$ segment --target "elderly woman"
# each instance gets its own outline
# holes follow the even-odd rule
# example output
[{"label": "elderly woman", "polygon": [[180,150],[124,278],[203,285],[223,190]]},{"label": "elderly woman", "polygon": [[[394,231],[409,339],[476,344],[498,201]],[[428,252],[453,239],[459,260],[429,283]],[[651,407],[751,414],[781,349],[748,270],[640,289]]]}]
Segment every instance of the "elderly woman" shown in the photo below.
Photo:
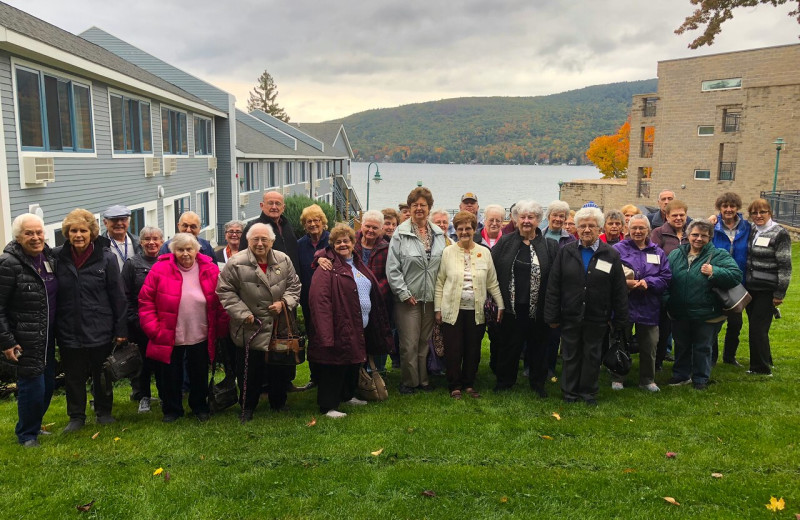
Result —
[{"label": "elderly woman", "polygon": [[561,327],[561,348],[563,363],[561,383],[564,401],[570,403],[583,399],[588,405],[596,405],[602,346],[610,320],[615,330],[623,330],[628,321],[628,305],[626,280],[619,254],[614,248],[599,240],[599,235],[604,223],[603,213],[595,207],[584,207],[576,213],[575,218],[580,240],[569,244],[560,249],[552,270],[546,297],[545,320],[552,327]]},{"label": "elderly woman", "polygon": [[612,246],[624,239],[623,231],[625,218],[620,211],[612,209],[607,211],[604,216],[605,221],[604,228],[604,232],[599,236],[600,240]]},{"label": "elderly woman", "polygon": [[[390,342],[390,333],[388,317],[378,281],[373,273],[354,251],[356,242],[355,232],[345,224],[339,224],[331,231],[329,246],[323,254],[332,264],[331,270],[317,269],[313,276],[309,302],[316,323],[310,341],[308,355],[310,363],[314,365],[319,385],[317,397],[320,412],[331,418],[343,418],[347,414],[339,411],[340,404],[363,405],[368,403],[355,397],[360,366],[367,360],[367,355],[387,354]],[[367,222],[379,225],[373,214]]]},{"label": "elderly woman", "polygon": [[224,224],[224,234],[226,243],[225,247],[219,248],[215,253],[215,258],[220,268],[235,254],[239,251],[243,230],[245,226],[244,222],[237,220],[232,220]]},{"label": "elderly woman", "polygon": [[570,210],[565,223],[565,227],[568,233],[576,239],[578,238],[577,229],[575,223],[575,210]]},{"label": "elderly woman", "polygon": [[41,432],[42,419],[49,406],[54,387],[55,367],[55,339],[54,330],[58,284],[54,271],[54,256],[45,242],[44,222],[37,215],[26,213],[15,218],[12,224],[12,234],[15,238],[5,248],[0,260],[0,348],[3,352],[3,362],[16,368],[18,421],[15,430],[18,442],[25,447],[39,447],[38,438]]},{"label": "elderly woman", "polygon": [[146,226],[141,229],[139,236],[139,242],[143,251],[133,256],[124,264],[121,275],[127,301],[127,319],[129,338],[139,346],[143,360],[142,368],[138,376],[131,379],[132,393],[132,398],[139,401],[138,413],[148,413],[151,409],[151,376],[155,375],[157,389],[161,392],[161,369],[153,360],[146,358],[146,349],[148,342],[148,338],[140,327],[139,314],[139,294],[148,274],[158,258],[158,252],[163,244],[163,232],[157,227]]},{"label": "elderly woman", "polygon": [[162,381],[161,394],[163,422],[170,423],[183,416],[182,391],[184,357],[189,378],[189,392],[188,403],[197,420],[204,422],[210,418],[208,400],[208,363],[214,359],[216,340],[226,334],[228,319],[215,292],[219,271],[217,264],[205,255],[199,254],[200,244],[192,233],[177,233],[170,242],[170,253],[161,256],[151,269],[139,293],[139,315],[141,328],[148,338],[147,357],[162,363]]},{"label": "elderly woman", "polygon": [[68,243],[54,251],[59,289],[57,299],[56,328],[65,380],[67,410],[70,420],[64,431],[71,432],[84,427],[86,417],[86,385],[88,378],[92,379],[95,412],[98,424],[109,424],[114,422],[112,411],[113,396],[101,383],[102,367],[112,348],[112,344],[127,341],[127,307],[116,256],[108,249],[109,243],[107,238],[99,236],[99,226],[93,214],[84,209],[76,209],[69,213],[62,222],[62,232]]},{"label": "elderly woman", "polygon": [[451,398],[460,399],[463,391],[475,399],[481,396],[474,388],[480,358],[481,343],[485,332],[485,318],[483,309],[488,291],[499,303],[498,320],[502,320],[503,310],[502,298],[489,249],[473,242],[478,220],[472,212],[461,211],[452,220],[459,241],[444,250],[436,281],[435,298],[435,320],[441,325],[444,341],[447,379]]},{"label": "elderly woman", "polygon": [[524,343],[527,343],[526,358],[529,368],[529,382],[533,390],[542,398],[546,397],[545,382],[547,371],[547,342],[548,330],[544,320],[545,297],[552,267],[558,248],[557,242],[545,239],[539,227],[543,212],[540,204],[529,200],[521,200],[514,205],[511,218],[515,223],[515,231],[504,236],[491,251],[496,270],[502,299],[497,301],[506,309],[501,326],[503,342],[495,348],[495,373],[497,378],[495,392],[510,389],[516,382],[520,355]]},{"label": "elderly woman", "polygon": [[621,207],[620,211],[623,215],[624,219],[623,232],[622,232],[624,237],[628,237],[628,231],[629,221],[632,216],[638,214],[642,214],[641,210],[636,206],[632,204],[627,204]]},{"label": "elderly woman", "polygon": [[308,303],[308,297],[313,273],[312,264],[314,260],[315,253],[326,248],[329,243],[328,219],[322,209],[317,203],[303,209],[300,216],[300,222],[307,234],[297,240],[300,269],[298,273],[301,285],[300,303],[307,330],[310,334],[312,317]]},{"label": "elderly woman", "polygon": [[[635,328],[639,349],[639,387],[651,392],[658,392],[659,388],[654,381],[655,375],[655,362],[662,295],[669,285],[671,278],[671,273],[666,254],[656,245],[650,241],[650,222],[644,214],[634,214],[629,221],[630,237],[614,245],[614,249],[619,253],[622,264],[633,272],[626,280],[628,291],[629,325],[630,329]],[[613,390],[622,390],[624,377],[614,375],[612,385]]]},{"label": "elderly woman", "polygon": [[566,202],[559,200],[554,200],[548,206],[545,214],[548,224],[544,231],[544,237],[554,240],[562,247],[567,244],[576,240],[565,227],[566,222],[570,212],[569,206]]},{"label": "elderly woman", "polygon": [[791,279],[791,240],[786,230],[772,220],[772,211],[769,202],[764,199],[756,199],[747,208],[753,223],[748,242],[749,246],[745,284],[753,299],[747,307],[749,324],[750,368],[747,374],[756,375],[771,375],[772,356],[769,335],[770,326],[778,306],[782,304]]},{"label": "elderly woman", "polygon": [[692,383],[696,390],[706,390],[711,372],[712,338],[717,329],[716,324],[725,319],[719,301],[712,288],[729,289],[742,282],[742,274],[734,260],[727,251],[715,248],[711,240],[713,226],[708,220],[695,220],[688,226],[687,233],[689,242],[672,251],[668,256],[673,278],[663,299],[672,322],[672,332],[675,343],[675,359],[672,378],[668,381],[672,387]]},{"label": "elderly woman", "polygon": [[449,245],[453,242],[448,238],[448,231],[450,223],[450,216],[448,211],[442,208],[433,209],[430,213],[430,221],[435,225],[439,227],[444,233],[447,241],[447,245]]},{"label": "elderly woman", "polygon": [[391,242],[387,262],[387,276],[390,287],[395,296],[395,322],[400,335],[400,351],[402,376],[401,393],[410,394],[419,389],[428,391],[433,389],[429,384],[426,363],[428,342],[434,322],[434,298],[435,280],[445,245],[444,234],[439,227],[431,225],[428,220],[429,212],[433,204],[433,198],[430,190],[424,187],[418,187],[410,192],[407,200],[411,210],[411,217],[399,225]]},{"label": "elderly woman", "polygon": [[390,241],[393,235],[395,230],[399,224],[399,220],[400,218],[398,212],[392,208],[386,208],[381,211],[384,217],[383,226],[383,231],[384,233],[383,238],[386,242]]},{"label": "elderly woman", "polygon": [[495,246],[503,234],[502,229],[505,216],[505,210],[502,206],[495,204],[489,204],[484,209],[484,226],[481,232],[481,244],[491,249]]},{"label": "elderly woman", "polygon": [[[301,294],[301,285],[290,258],[285,254],[273,249],[275,234],[271,227],[262,223],[256,223],[250,228],[247,235],[248,249],[228,262],[220,275],[217,287],[217,293],[224,308],[230,316],[230,335],[237,347],[236,364],[237,378],[239,382],[243,422],[252,420],[265,380],[270,383],[269,402],[273,410],[284,409],[287,398],[287,388],[292,376],[292,366],[269,363],[265,355],[272,337],[276,333],[286,335],[290,326],[296,332],[293,315]],[[287,323],[285,310],[289,310],[288,315],[292,323]]]}]

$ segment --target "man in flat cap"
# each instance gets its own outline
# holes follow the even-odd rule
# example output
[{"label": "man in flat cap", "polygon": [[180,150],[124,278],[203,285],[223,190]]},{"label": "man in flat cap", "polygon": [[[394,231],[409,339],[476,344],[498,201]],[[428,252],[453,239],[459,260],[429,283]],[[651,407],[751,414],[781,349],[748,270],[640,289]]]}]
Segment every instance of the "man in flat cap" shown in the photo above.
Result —
[{"label": "man in flat cap", "polygon": [[120,272],[126,260],[134,256],[142,251],[138,238],[129,233],[130,218],[131,212],[125,205],[113,205],[106,210],[103,214],[103,220],[106,231],[105,235],[111,243],[110,248],[117,258]]}]

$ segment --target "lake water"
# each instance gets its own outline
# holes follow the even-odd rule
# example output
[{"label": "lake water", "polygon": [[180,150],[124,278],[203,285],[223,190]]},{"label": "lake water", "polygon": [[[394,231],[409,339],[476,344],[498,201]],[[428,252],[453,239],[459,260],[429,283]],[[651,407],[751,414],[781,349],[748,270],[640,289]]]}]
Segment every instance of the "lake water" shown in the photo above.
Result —
[{"label": "lake water", "polygon": [[[565,182],[577,179],[597,179],[601,177],[595,166],[533,165],[464,165],[434,164],[378,163],[380,173],[383,180],[377,184],[371,181],[369,203],[370,209],[397,208],[398,203],[405,202],[408,194],[420,182],[431,190],[436,208],[457,209],[463,193],[470,191],[476,194],[481,208],[489,204],[499,204],[507,208],[517,201],[523,199],[532,199],[545,206],[551,201],[559,198],[559,181]],[[351,182],[362,204],[366,206],[366,183],[368,163],[353,162],[351,166]],[[375,168],[374,164],[370,170],[370,178],[374,177]]]}]

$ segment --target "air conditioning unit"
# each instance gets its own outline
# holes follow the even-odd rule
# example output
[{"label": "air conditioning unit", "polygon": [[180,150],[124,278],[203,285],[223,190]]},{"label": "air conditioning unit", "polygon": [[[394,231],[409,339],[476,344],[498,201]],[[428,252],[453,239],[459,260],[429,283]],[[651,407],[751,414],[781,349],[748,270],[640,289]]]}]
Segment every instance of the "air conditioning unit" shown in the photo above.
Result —
[{"label": "air conditioning unit", "polygon": [[161,167],[161,162],[159,158],[155,158],[145,157],[144,160],[144,167],[145,177],[153,177],[160,173]]},{"label": "air conditioning unit", "polygon": [[163,158],[163,172],[165,176],[173,174],[177,171],[177,158],[171,157],[173,158]]},{"label": "air conditioning unit", "polygon": [[213,170],[218,168],[218,161],[216,157],[209,157],[208,160],[208,168],[209,170]]},{"label": "air conditioning unit", "polygon": [[283,195],[286,196],[290,194],[291,192],[291,188],[287,187],[284,187],[282,191]]},{"label": "air conditioning unit", "polygon": [[310,182],[305,182],[304,184],[304,188],[306,192],[310,190]]},{"label": "air conditioning unit", "polygon": [[321,184],[321,181],[318,179],[314,181],[314,186],[315,188],[319,188]]},{"label": "air conditioning unit", "polygon": [[28,157],[23,157],[22,161],[24,180],[26,184],[44,184],[55,181],[54,166],[54,158]]},{"label": "air conditioning unit", "polygon": [[240,206],[247,206],[249,203],[250,195],[248,194],[240,194],[239,197],[239,202]]}]

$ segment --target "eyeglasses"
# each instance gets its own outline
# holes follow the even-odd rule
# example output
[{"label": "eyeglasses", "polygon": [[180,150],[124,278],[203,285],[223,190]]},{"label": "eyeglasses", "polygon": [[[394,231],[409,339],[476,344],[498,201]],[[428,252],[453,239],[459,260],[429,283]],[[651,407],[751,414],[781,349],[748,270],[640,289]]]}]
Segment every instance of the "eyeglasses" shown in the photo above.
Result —
[{"label": "eyeglasses", "polygon": [[757,215],[759,216],[764,215],[768,215],[771,213],[767,210],[758,210],[760,211],[755,211],[750,214],[753,215]]},{"label": "eyeglasses", "polygon": [[239,236],[237,235],[242,235],[243,233],[242,231],[234,230],[229,230],[225,232],[225,234],[230,235]]},{"label": "eyeglasses", "polygon": [[249,238],[248,242],[257,244],[260,243],[269,244],[273,242],[273,240],[266,237],[254,237],[250,239]]},{"label": "eyeglasses", "polygon": [[486,222],[491,224],[495,224],[502,223],[502,219],[492,218],[494,219],[487,219]]},{"label": "eyeglasses", "polygon": [[688,235],[694,239],[702,238],[706,238],[707,239],[711,237],[707,234],[696,233],[692,233]]},{"label": "eyeglasses", "polygon": [[283,206],[283,202],[279,201],[267,201],[262,203],[266,206],[272,206],[281,207]]},{"label": "eyeglasses", "polygon": [[314,219],[308,219],[306,220],[306,224],[321,224],[322,222],[322,220],[318,218]]}]

